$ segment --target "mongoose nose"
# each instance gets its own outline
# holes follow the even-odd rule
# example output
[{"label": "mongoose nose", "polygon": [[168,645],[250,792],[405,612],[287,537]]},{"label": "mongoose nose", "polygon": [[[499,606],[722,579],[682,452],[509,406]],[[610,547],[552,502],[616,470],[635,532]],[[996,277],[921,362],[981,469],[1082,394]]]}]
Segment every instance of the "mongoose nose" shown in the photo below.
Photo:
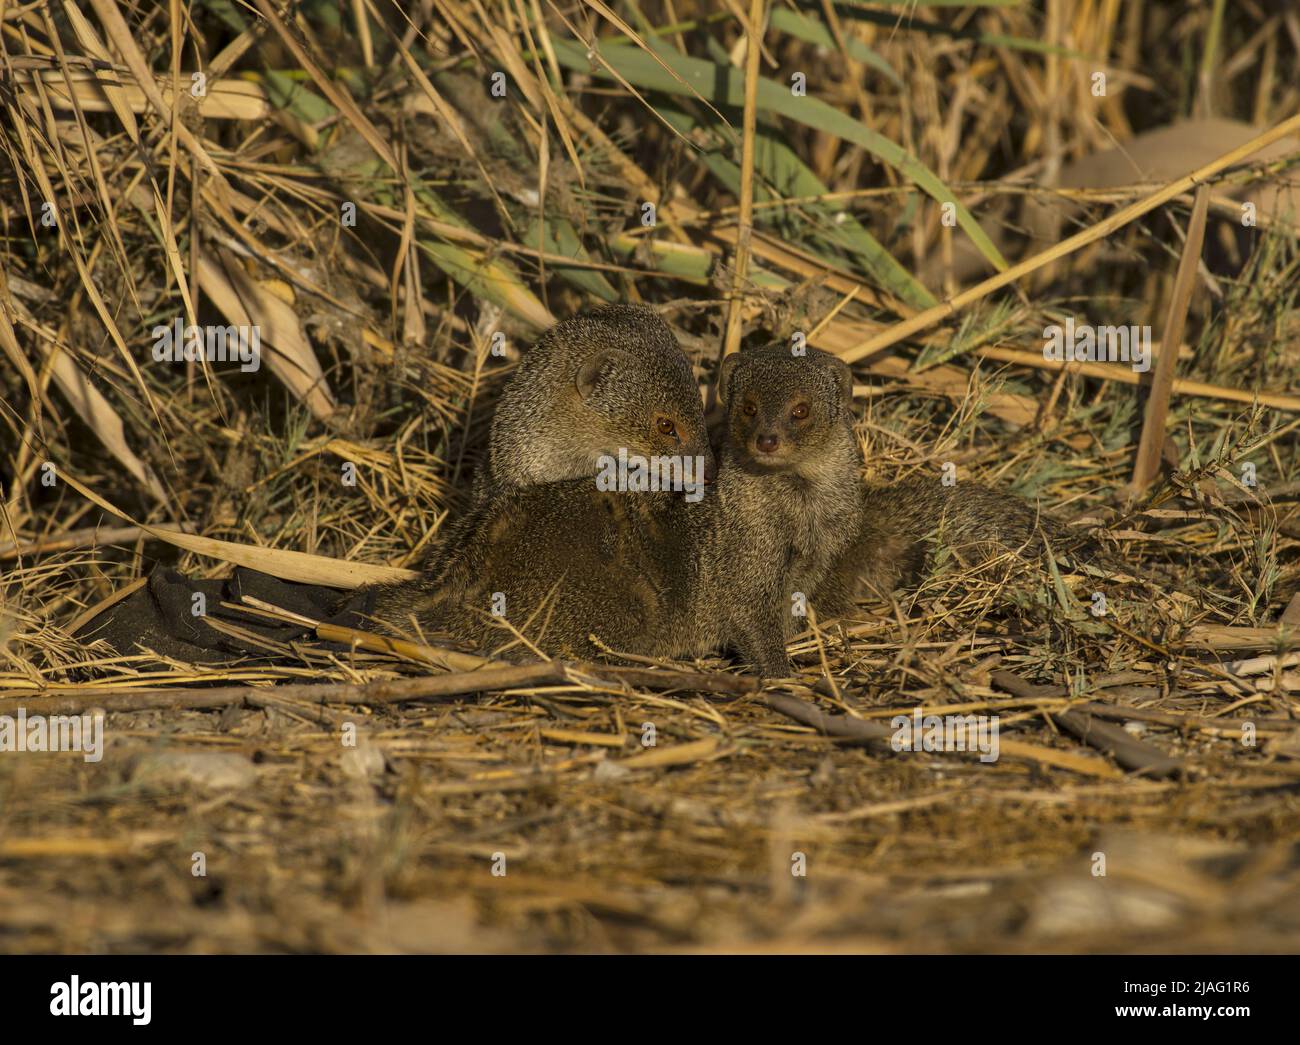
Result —
[{"label": "mongoose nose", "polygon": [[757,437],[756,442],[757,447],[761,452],[769,453],[775,450],[778,446],[779,440],[777,434],[762,434]]}]

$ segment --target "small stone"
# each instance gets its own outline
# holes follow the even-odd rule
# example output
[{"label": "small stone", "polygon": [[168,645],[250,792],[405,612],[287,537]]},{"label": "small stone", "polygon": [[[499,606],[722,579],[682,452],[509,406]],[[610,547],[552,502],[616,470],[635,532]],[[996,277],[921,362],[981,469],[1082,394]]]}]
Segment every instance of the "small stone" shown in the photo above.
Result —
[{"label": "small stone", "polygon": [[229,789],[246,787],[256,779],[258,770],[246,756],[232,753],[192,752],[159,752],[142,760],[135,773],[136,780],[158,780],[183,782],[210,789]]},{"label": "small stone", "polygon": [[345,775],[354,780],[369,780],[382,775],[386,766],[386,761],[382,750],[373,744],[362,743],[355,747],[349,747],[345,749],[340,762],[341,769]]},{"label": "small stone", "polygon": [[631,770],[615,761],[605,760],[597,764],[593,776],[594,781],[606,782],[624,779],[631,774]]}]

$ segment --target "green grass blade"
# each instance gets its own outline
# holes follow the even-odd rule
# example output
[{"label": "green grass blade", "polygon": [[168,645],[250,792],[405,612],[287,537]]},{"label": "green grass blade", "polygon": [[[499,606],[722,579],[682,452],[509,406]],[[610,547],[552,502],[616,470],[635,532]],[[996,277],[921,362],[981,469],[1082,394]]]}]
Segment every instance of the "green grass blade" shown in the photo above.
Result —
[{"label": "green grass blade", "polygon": [[[830,206],[802,204],[798,207],[805,219],[809,212],[823,218],[813,228],[813,237],[850,254],[877,283],[905,302],[922,309],[936,304],[934,297],[853,217],[843,212],[840,218]],[[765,201],[778,198],[767,186],[772,186],[784,197],[805,197],[826,194],[829,190],[790,148],[765,129],[759,128],[755,151],[755,166],[763,181],[755,185],[755,198]],[[740,185],[740,167],[726,155],[727,147],[720,142],[716,147],[705,147],[699,159],[720,182],[734,193]],[[665,105],[659,113],[685,135],[700,125],[692,115]],[[756,222],[766,225],[779,225],[796,215],[794,210],[783,207],[763,207],[755,211]]]},{"label": "green grass blade", "polygon": [[[589,256],[583,247],[576,231],[570,222],[561,218],[550,218],[544,222],[535,217],[526,234],[524,241],[527,246],[539,249],[549,254],[558,254],[580,260],[589,260]],[[572,285],[607,302],[616,302],[619,298],[618,292],[599,271],[579,266],[565,266],[552,262],[547,262],[547,269],[564,279]]]},{"label": "green grass blade", "polygon": [[[788,87],[762,77],[758,84],[758,103],[760,111],[777,114],[860,146],[904,176],[937,201],[954,204],[957,222],[988,261],[1000,272],[1008,264],[975,219],[933,172],[897,144],[816,98],[794,96]],[[675,76],[665,72],[659,62],[636,46],[603,42],[598,45],[602,58],[629,82],[641,87],[676,95],[691,94],[681,83],[684,79],[694,90],[714,103],[736,108],[743,105],[744,75],[737,69],[665,51],[658,59],[673,68]],[[577,42],[555,38],[552,43],[559,62],[569,68],[589,73],[603,79],[615,79],[605,67],[587,60],[586,49]]]},{"label": "green grass blade", "polygon": [[[781,7],[772,9],[770,24],[772,28],[808,43],[833,49],[837,46],[833,35],[826,25],[803,14]],[[854,37],[846,37],[845,47],[850,57],[878,71],[901,89],[905,87],[902,80],[885,59],[872,49]]]}]

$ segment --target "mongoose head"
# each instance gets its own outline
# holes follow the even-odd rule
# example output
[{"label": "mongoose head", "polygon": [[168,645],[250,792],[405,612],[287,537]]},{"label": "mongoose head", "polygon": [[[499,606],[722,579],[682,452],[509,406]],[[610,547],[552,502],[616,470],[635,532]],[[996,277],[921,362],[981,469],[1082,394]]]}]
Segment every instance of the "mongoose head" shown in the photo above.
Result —
[{"label": "mongoose head", "polygon": [[617,457],[620,451],[647,457],[686,457],[702,459],[705,481],[711,481],[716,471],[698,388],[692,369],[667,324],[645,306],[614,306],[567,322],[566,336],[577,338],[587,352],[575,374],[574,392],[581,406],[572,436],[577,456],[585,458],[589,475],[601,457]]},{"label": "mongoose head", "polygon": [[792,472],[811,478],[824,468],[836,464],[840,449],[852,446],[852,374],[846,363],[827,353],[809,347],[804,355],[795,356],[787,346],[775,345],[730,355],[722,361],[718,395],[727,408],[727,443],[730,451],[741,463],[767,470]]}]

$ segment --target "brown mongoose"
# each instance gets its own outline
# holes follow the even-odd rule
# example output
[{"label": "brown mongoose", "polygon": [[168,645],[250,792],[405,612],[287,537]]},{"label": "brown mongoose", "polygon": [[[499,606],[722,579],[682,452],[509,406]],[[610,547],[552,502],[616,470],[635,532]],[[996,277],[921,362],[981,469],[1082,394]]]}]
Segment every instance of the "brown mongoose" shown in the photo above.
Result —
[{"label": "brown mongoose", "polygon": [[886,485],[863,485],[859,528],[852,540],[837,558],[817,595],[819,609],[842,616],[850,612],[858,599],[873,596],[879,598],[918,580],[931,547],[930,538],[957,553],[962,560],[975,563],[1012,552],[1034,557],[1045,552],[1044,537],[1056,554],[1066,551],[1080,552],[1080,559],[1112,573],[1132,573],[1132,568],[1097,544],[1093,536],[1074,532],[1062,522],[1041,512],[1019,497],[968,480],[947,487],[936,477],[916,477]]},{"label": "brown mongoose", "polygon": [[543,652],[585,659],[602,654],[590,635],[616,651],[649,656],[696,656],[729,647],[765,676],[789,674],[786,638],[802,627],[804,604],[858,528],[861,457],[852,433],[851,378],[847,365],[821,351],[795,357],[784,346],[743,353],[726,359],[719,388],[728,414],[717,485],[698,503],[672,492],[637,493],[602,490],[589,478],[499,491],[476,504],[458,542],[444,550],[421,579],[378,590],[374,616],[394,630],[444,632],[482,646],[511,637],[492,622],[496,610]]},{"label": "brown mongoose", "polygon": [[673,456],[702,467],[710,480],[714,469],[697,383],[690,364],[669,327],[652,309],[642,305],[620,304],[595,309],[564,320],[545,332],[524,356],[499,399],[491,426],[488,460],[475,483],[476,500],[493,491],[594,476],[602,458],[616,458],[621,450],[631,457]]},{"label": "brown mongoose", "polygon": [[781,344],[732,355],[723,360],[718,395],[727,410],[712,530],[703,538],[697,619],[721,630],[707,639],[732,644],[767,677],[791,672],[785,644],[794,633],[803,630],[807,607],[861,526],[861,452],[853,432],[852,375],[848,366],[832,355],[811,348],[799,356]]},{"label": "brown mongoose", "polygon": [[[720,396],[725,408],[721,479],[712,495],[699,504],[671,492],[601,489],[591,476],[528,487],[502,486],[476,502],[417,582],[373,590],[374,615],[398,632],[441,630],[483,646],[511,638],[492,617],[502,615],[548,652],[587,659],[600,651],[587,637],[594,633],[615,650],[661,656],[692,656],[729,646],[768,676],[789,673],[785,645],[810,600],[824,619],[849,613],[863,594],[885,594],[920,571],[931,534],[965,554],[1041,549],[1040,530],[1058,550],[1074,537],[1024,502],[973,483],[947,488],[936,479],[914,479],[886,486],[866,487],[860,481],[861,454],[852,432],[851,375],[844,363],[819,351],[802,358],[780,347],[728,356],[721,373]],[[698,397],[692,392],[681,399],[698,410]]]}]

